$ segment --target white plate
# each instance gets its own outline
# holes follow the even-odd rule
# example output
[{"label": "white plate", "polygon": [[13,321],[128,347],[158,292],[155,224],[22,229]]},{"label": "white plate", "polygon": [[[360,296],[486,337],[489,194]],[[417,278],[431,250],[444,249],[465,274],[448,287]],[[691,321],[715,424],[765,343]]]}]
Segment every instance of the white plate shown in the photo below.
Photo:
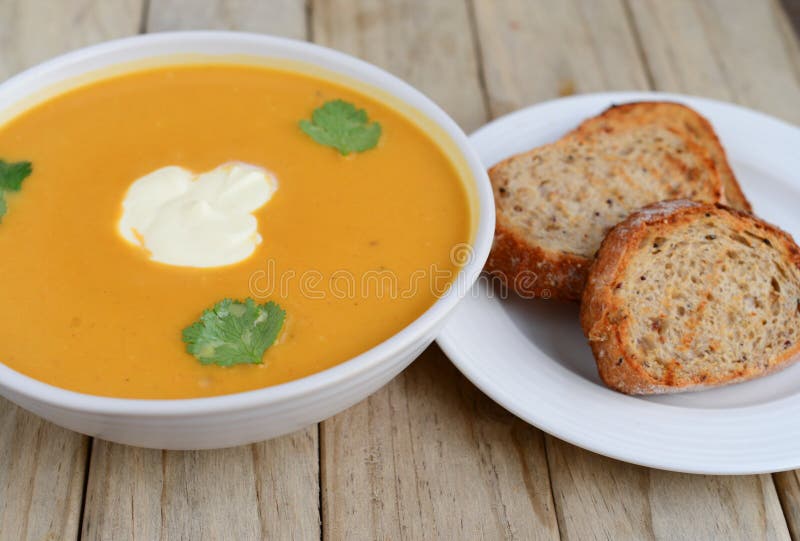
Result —
[{"label": "white plate", "polygon": [[[600,382],[592,356],[578,323],[578,306],[552,301],[490,298],[486,280],[482,280],[456,309],[437,342],[462,372],[486,394],[519,417],[557,437],[600,454],[651,467],[692,473],[733,474],[770,472],[800,467],[800,364],[759,380],[707,391],[654,397],[631,397],[607,389]],[[470,137],[487,167],[513,154],[555,140],[584,120],[614,103],[642,100],[668,100],[686,103],[704,114],[714,125],[728,153],[729,160],[757,214],[800,237],[800,130],[776,119],[733,105],[681,95],[653,93],[609,93],[572,97],[540,104],[500,118],[477,131]]]}]

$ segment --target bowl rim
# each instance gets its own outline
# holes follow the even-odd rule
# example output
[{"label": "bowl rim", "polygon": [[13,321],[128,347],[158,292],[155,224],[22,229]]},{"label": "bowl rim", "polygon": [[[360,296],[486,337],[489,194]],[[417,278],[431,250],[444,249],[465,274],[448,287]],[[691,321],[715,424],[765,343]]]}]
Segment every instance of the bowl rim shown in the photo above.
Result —
[{"label": "bowl rim", "polygon": [[[243,32],[219,31],[180,31],[145,34],[103,42],[60,55],[30,68],[0,83],[0,97],[11,89],[17,90],[33,83],[44,74],[95,57],[113,55],[143,46],[185,44],[194,42],[251,44],[269,49],[284,49],[304,58],[299,60],[336,73],[345,65],[350,71],[346,77],[359,79],[392,95],[405,104],[415,109],[446,132],[474,178],[478,220],[471,246],[473,256],[460,270],[446,292],[416,319],[389,338],[360,354],[329,368],[295,380],[258,389],[210,397],[165,399],[116,398],[73,391],[46,383],[21,373],[0,362],[0,387],[12,401],[21,396],[30,400],[67,410],[127,417],[169,417],[228,412],[281,403],[323,391],[369,372],[415,345],[428,333],[434,329],[469,291],[477,279],[488,256],[494,234],[495,214],[492,189],[485,169],[463,130],[431,99],[401,79],[374,65],[342,52],[308,42],[287,38]],[[146,56],[151,57],[180,55],[173,52]],[[270,52],[246,54],[270,58]]]}]

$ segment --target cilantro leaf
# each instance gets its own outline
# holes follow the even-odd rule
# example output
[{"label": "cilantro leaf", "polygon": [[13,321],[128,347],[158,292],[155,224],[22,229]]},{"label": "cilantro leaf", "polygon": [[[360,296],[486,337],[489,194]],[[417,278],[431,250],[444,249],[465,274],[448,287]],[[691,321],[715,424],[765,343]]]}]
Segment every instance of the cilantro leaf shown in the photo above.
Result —
[{"label": "cilantro leaf", "polygon": [[251,298],[247,298],[244,302],[230,299],[225,299],[217,303],[211,308],[204,311],[199,321],[184,329],[183,336],[187,352],[193,355],[204,365],[213,364],[221,366],[231,366],[239,364],[262,364],[264,352],[274,343],[283,325],[285,318],[285,311],[273,301],[258,305]]},{"label": "cilantro leaf", "polygon": [[29,176],[32,172],[32,166],[30,162],[26,161],[10,163],[0,160],[0,188],[9,191],[19,191],[21,187],[23,180]]},{"label": "cilantro leaf", "polygon": [[317,143],[335,148],[343,155],[347,155],[353,152],[361,152],[374,148],[377,144],[382,132],[380,124],[376,122],[370,123],[366,112],[362,109],[358,109],[351,103],[337,99],[326,103],[313,111],[311,120],[302,119],[299,123],[301,130],[312,138]]},{"label": "cilantro leaf", "polygon": [[0,160],[0,222],[7,211],[7,204],[5,200],[5,192],[10,191],[19,191],[23,181],[32,173],[32,167],[31,163],[26,161],[10,163]]}]

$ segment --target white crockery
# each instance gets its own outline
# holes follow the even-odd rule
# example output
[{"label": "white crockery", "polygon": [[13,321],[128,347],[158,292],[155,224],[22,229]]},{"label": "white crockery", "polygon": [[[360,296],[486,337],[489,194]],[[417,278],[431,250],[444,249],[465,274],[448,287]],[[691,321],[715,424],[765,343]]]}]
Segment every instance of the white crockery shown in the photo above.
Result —
[{"label": "white crockery", "polygon": [[[699,392],[645,397],[626,396],[602,385],[592,355],[578,322],[578,304],[491,296],[482,279],[450,318],[437,342],[462,372],[485,393],[519,417],[560,438],[592,451],[640,465],[692,473],[737,474],[770,472],[800,467],[800,363],[758,380]],[[624,92],[576,96],[543,103],[495,120],[472,135],[471,139],[487,167],[514,154],[558,139],[585,119],[598,114],[611,105],[640,100],[675,101],[690,105],[710,120],[719,135],[735,173],[757,214],[800,239],[800,175],[800,129],[773,118],[732,104],[675,94]]]},{"label": "white crockery", "polygon": [[140,36],[101,44],[67,54],[30,69],[0,85],[0,114],[53,85],[96,71],[155,57],[191,55],[242,55],[306,63],[379,89],[419,112],[445,132],[474,179],[473,191],[478,209],[478,221],[472,246],[472,257],[462,268],[453,286],[418,319],[389,339],[366,352],[337,366],[295,381],[258,390],[209,398],[166,400],[123,399],[94,396],[65,390],[40,382],[0,364],[0,394],[43,418],[70,429],[116,442],[154,448],[179,449],[217,448],[259,441],[288,433],[324,419],[354,404],[380,388],[416,358],[434,339],[447,316],[476,279],[488,255],[494,228],[494,207],[490,185],[482,165],[461,129],[432,101],[406,83],[376,67],[347,55],[315,45],[286,39],[250,34],[222,32],[180,32]]}]

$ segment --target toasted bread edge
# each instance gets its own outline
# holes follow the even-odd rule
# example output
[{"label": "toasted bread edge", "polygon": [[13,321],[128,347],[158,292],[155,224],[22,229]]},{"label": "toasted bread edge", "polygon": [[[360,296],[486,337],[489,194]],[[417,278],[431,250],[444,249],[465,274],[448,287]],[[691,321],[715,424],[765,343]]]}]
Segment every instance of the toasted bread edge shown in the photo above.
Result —
[{"label": "toasted bread edge", "polygon": [[793,260],[794,264],[800,268],[800,251],[790,235],[778,228],[759,219],[748,213],[719,204],[703,204],[685,200],[672,200],[650,205],[635,213],[612,229],[604,240],[589,271],[586,288],[583,293],[580,315],[581,325],[593,352],[601,379],[608,387],[627,394],[658,394],[700,389],[749,380],[783,368],[800,357],[800,343],[779,355],[775,363],[767,370],[751,370],[740,375],[714,379],[695,380],[677,385],[655,379],[646,372],[637,362],[626,355],[623,345],[626,341],[623,327],[614,318],[615,301],[612,293],[618,279],[650,226],[655,225],[666,227],[685,219],[692,219],[691,215],[697,212],[726,212],[734,219],[745,219],[759,224],[767,231],[783,241],[786,252]]}]

